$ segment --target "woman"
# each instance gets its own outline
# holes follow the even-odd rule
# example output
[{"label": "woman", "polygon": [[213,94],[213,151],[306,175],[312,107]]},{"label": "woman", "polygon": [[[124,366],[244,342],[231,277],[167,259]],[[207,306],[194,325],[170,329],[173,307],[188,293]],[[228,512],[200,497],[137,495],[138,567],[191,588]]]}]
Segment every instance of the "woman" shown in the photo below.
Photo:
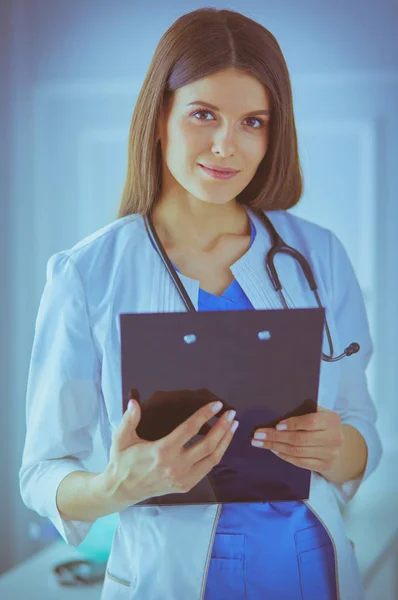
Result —
[{"label": "woman", "polygon": [[[345,533],[338,502],[347,503],[380,461],[381,445],[375,426],[376,412],[368,391],[365,370],[373,350],[361,291],[344,247],[331,231],[285,212],[301,198],[302,185],[288,69],[275,38],[261,25],[234,11],[205,8],[180,17],[160,40],[136,104],[130,130],[127,180],[117,220],[67,250],[56,254],[48,261],[47,280],[38,314],[27,392],[27,434],[19,482],[24,504],[52,521],[68,545],[79,546],[98,517],[119,511],[121,517],[115,533],[101,599],[190,600],[256,600],[261,597],[291,599],[359,599],[364,597],[355,556]],[[231,422],[222,417],[209,433],[209,447],[200,442],[187,449],[182,445],[213,416],[208,404],[163,439],[147,443],[135,433],[142,413],[136,398],[123,414],[121,399],[119,313],[183,311],[187,309],[150,236],[150,224],[185,288],[195,310],[214,310],[284,308],[284,302],[271,284],[263,262],[272,242],[261,217],[264,213],[284,240],[307,258],[315,278],[333,343],[330,355],[340,354],[354,339],[360,343],[360,352],[334,362],[322,360],[317,413],[285,420],[286,430],[263,429],[258,452],[271,450],[290,463],[312,471],[309,502],[297,502],[133,507],[145,498],[190,490],[220,461],[232,439]],[[295,260],[280,254],[276,263],[286,299],[292,307],[316,306],[315,298]],[[103,473],[89,473],[83,463],[92,453],[92,436],[99,423],[109,462]],[[236,170],[235,175],[224,179],[205,166]],[[323,352],[330,353],[325,335]]]}]

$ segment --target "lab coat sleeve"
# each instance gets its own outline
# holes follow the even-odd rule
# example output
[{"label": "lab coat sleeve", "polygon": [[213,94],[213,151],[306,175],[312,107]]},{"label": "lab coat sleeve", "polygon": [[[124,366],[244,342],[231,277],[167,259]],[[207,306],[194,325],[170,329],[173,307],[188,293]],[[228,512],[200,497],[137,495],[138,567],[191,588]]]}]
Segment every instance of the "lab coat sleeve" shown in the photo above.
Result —
[{"label": "lab coat sleeve", "polygon": [[366,467],[362,477],[347,481],[342,484],[331,483],[339,501],[344,505],[353,498],[360,486],[376,468],[379,463],[382,453],[382,447],[380,437],[376,428],[377,412],[369,392],[366,374],[366,369],[374,350],[363,295],[351,262],[343,245],[334,233],[329,232],[331,237],[332,308],[340,345],[334,351],[340,353],[352,342],[359,342],[360,352],[340,360],[342,371],[335,407],[336,412],[340,415],[342,424],[348,424],[356,428],[361,434],[366,442],[368,454]]},{"label": "lab coat sleeve", "polygon": [[57,507],[56,494],[60,482],[70,473],[76,471],[87,471],[83,462],[91,456],[93,449],[93,436],[98,423],[100,384],[99,380],[100,366],[91,335],[84,292],[79,274],[72,258],[62,252],[52,256],[47,262],[47,278],[38,311],[28,377],[26,404],[26,422],[27,430],[19,478],[21,496],[26,506],[42,516],[50,519],[68,545],[77,547],[87,535],[95,521],[78,521],[62,519]]}]

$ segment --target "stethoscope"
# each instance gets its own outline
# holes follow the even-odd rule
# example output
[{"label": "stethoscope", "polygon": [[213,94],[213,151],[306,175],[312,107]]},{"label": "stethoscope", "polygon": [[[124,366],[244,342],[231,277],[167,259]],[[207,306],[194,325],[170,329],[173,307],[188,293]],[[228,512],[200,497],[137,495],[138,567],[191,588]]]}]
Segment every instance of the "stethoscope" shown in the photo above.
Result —
[{"label": "stethoscope", "polygon": [[[317,291],[317,286],[311,269],[309,264],[302,254],[284,242],[275,229],[272,223],[263,211],[255,214],[257,214],[262,220],[271,238],[272,245],[266,256],[265,266],[274,288],[278,293],[283,305],[285,309],[289,309],[284,297],[281,284],[274,263],[275,255],[279,252],[288,254],[298,261],[309,285],[315,296],[319,308],[323,308]],[[161,258],[181,297],[188,311],[193,312],[197,312],[189,297],[173,265],[167,255],[154,227],[151,213],[143,217],[147,232],[153,246]],[[334,352],[333,345],[327,320],[325,314],[325,325],[330,352],[330,356],[322,352],[322,360],[329,362],[335,362],[356,353],[360,350],[360,345],[355,342],[350,344],[343,353],[336,357],[333,356]]]}]

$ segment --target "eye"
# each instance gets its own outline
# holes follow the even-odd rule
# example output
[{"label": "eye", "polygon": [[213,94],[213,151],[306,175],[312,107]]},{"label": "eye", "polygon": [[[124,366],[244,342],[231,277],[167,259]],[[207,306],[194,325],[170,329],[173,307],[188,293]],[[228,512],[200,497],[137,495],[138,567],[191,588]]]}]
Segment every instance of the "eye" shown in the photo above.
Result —
[{"label": "eye", "polygon": [[[247,117],[246,120],[247,121],[253,120],[258,122],[260,125],[256,127],[249,126],[249,128],[254,129],[259,129],[265,126],[265,121],[259,118],[255,117]],[[206,110],[198,110],[190,116],[194,116],[198,114],[204,114],[202,113],[212,114],[210,111]],[[198,120],[210,120],[208,119],[195,119]]]},{"label": "eye", "polygon": [[261,124],[260,125],[259,127],[254,127],[254,129],[258,129],[264,126],[265,124],[264,120],[261,119],[256,117],[248,117],[247,120],[252,120],[257,121]]},{"label": "eye", "polygon": [[[204,114],[202,113],[213,114],[209,112],[211,111],[205,110],[199,110],[192,114],[192,116],[194,116],[198,114]],[[208,120],[206,119],[196,119],[199,120]]]}]

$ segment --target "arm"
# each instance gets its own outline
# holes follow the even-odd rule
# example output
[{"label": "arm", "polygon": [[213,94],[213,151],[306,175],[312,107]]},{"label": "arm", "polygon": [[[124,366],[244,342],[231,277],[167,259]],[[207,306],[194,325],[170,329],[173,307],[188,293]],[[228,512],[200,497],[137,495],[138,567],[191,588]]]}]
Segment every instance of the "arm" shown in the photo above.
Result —
[{"label": "arm", "polygon": [[346,250],[336,235],[329,231],[331,247],[331,287],[332,291],[331,306],[338,336],[338,348],[345,348],[354,340],[360,344],[360,351],[356,354],[341,360],[341,375],[336,403],[334,409],[340,415],[344,438],[342,451],[334,470],[322,473],[331,483],[340,502],[345,503],[352,499],[361,484],[376,468],[382,455],[382,445],[376,426],[377,412],[368,389],[366,370],[373,352],[373,346],[362,292]]},{"label": "arm", "polygon": [[[59,253],[50,258],[47,265],[47,279],[38,311],[28,379],[26,403],[26,437],[19,477],[21,496],[26,506],[44,517],[49,518],[67,543],[77,547],[88,533],[97,516],[87,511],[85,520],[64,519],[59,513],[56,501],[57,488],[63,479],[71,473],[85,471],[84,461],[93,453],[93,439],[99,418],[100,404],[100,365],[92,339],[84,292],[78,271],[72,259],[66,253]],[[75,483],[80,475],[73,475]]]},{"label": "arm", "polygon": [[[75,471],[66,476],[61,482],[58,488],[56,498],[57,506],[62,519],[69,521],[84,521],[95,520],[106,515],[121,511],[134,504],[134,502],[130,502],[125,505],[114,500],[108,490],[108,486],[106,476],[106,472],[98,473],[93,473],[85,471]],[[139,497],[136,502],[140,502]]]}]

